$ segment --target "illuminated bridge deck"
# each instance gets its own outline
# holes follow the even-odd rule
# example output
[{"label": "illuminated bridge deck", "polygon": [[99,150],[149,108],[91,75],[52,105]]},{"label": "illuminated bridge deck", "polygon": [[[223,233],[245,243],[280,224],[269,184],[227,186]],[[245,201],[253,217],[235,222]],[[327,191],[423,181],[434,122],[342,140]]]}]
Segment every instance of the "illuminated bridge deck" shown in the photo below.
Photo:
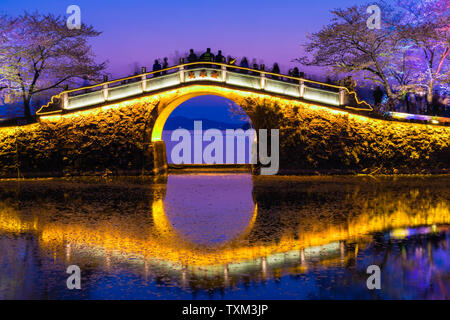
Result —
[{"label": "illuminated bridge deck", "polygon": [[309,80],[240,67],[232,65],[203,62],[198,62],[176,66],[159,71],[146,73],[131,77],[111,81],[76,89],[64,91],[53,97],[50,103],[40,109],[36,114],[43,115],[64,112],[70,112],[76,110],[95,107],[107,103],[119,101],[144,95],[150,95],[166,90],[189,85],[202,84],[243,89],[267,94],[300,99],[321,104],[332,107],[351,108],[363,111],[372,111],[371,106],[363,101],[359,101],[355,92],[351,92],[347,88]]}]

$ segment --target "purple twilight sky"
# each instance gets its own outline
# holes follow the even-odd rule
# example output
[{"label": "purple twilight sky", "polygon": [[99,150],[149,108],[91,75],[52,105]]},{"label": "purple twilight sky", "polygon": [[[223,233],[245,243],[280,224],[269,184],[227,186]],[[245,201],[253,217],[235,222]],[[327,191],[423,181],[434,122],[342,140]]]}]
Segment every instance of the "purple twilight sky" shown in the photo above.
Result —
[{"label": "purple twilight sky", "polygon": [[51,13],[69,16],[66,12],[67,7],[72,4],[78,5],[81,9],[82,22],[92,25],[103,34],[92,41],[93,50],[99,60],[109,60],[108,71],[115,78],[133,73],[135,64],[151,67],[155,58],[165,57],[174,58],[177,53],[183,54],[191,48],[201,51],[210,46],[214,51],[222,49],[225,55],[236,57],[248,56],[250,62],[255,57],[259,63],[264,62],[268,67],[275,62],[279,62],[283,71],[296,64],[290,61],[301,54],[301,44],[305,39],[306,33],[319,30],[321,26],[329,22],[331,16],[329,11],[334,8],[358,4],[362,0],[322,0],[318,1],[302,0],[253,0],[201,1],[197,0],[185,1],[175,0],[169,1],[107,0],[57,0],[1,0],[0,12],[18,16],[26,10],[30,12],[37,10],[42,13]]}]

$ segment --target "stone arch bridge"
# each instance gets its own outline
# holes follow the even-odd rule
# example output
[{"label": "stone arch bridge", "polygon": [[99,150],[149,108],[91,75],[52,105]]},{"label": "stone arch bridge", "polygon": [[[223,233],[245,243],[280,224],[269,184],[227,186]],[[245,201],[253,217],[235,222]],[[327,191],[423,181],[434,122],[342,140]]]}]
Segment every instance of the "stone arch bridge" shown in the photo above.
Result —
[{"label": "stone arch bridge", "polygon": [[279,116],[271,128],[280,128],[280,172],[325,173],[421,172],[433,170],[448,172],[450,131],[448,126],[436,125],[437,119],[404,120],[382,119],[374,115],[372,107],[346,88],[319,82],[230,65],[204,62],[179,65],[166,69],[61,92],[36,112],[40,123],[14,128],[0,128],[0,135],[4,142],[0,154],[7,155],[0,172],[0,176],[37,175],[97,174],[104,171],[120,174],[154,172],[165,172],[167,168],[165,145],[162,136],[163,126],[173,110],[186,100],[201,95],[218,95],[229,99],[240,105],[253,122],[255,105],[266,107]]}]

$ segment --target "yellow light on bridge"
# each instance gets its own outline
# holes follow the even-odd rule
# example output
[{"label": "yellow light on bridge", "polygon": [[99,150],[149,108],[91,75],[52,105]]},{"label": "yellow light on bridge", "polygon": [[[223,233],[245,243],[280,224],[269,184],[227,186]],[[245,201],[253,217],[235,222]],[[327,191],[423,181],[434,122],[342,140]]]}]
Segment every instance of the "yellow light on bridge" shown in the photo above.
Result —
[{"label": "yellow light on bridge", "polygon": [[390,232],[390,236],[395,239],[402,239],[407,237],[409,233],[407,229],[405,228],[400,228],[398,229],[394,229],[394,230]]}]

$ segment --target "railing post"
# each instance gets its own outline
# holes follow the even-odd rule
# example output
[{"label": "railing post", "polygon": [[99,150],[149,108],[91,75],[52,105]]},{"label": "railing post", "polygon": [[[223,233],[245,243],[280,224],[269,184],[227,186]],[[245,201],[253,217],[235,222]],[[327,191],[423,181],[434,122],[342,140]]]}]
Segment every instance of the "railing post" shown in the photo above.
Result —
[{"label": "railing post", "polygon": [[300,260],[302,265],[305,264],[305,259],[306,261],[305,256],[305,251],[303,247],[300,251]]},{"label": "railing post", "polygon": [[184,67],[182,64],[179,68],[179,73],[180,83],[184,83],[185,82],[185,78]]},{"label": "railing post", "polygon": [[67,109],[68,107],[68,93],[66,92],[65,91],[62,95],[61,100],[62,98],[62,107],[63,109]]},{"label": "railing post", "polygon": [[305,84],[303,80],[300,80],[300,84],[299,89],[300,98],[303,98],[304,96],[305,88]]},{"label": "railing post", "polygon": [[222,74],[222,81],[225,82],[226,82],[227,70],[226,66],[224,65],[221,66]]},{"label": "railing post", "polygon": [[[103,92],[104,100],[106,101],[108,98],[108,84],[104,84],[103,87]],[[105,74],[102,81],[107,82],[108,80],[108,78]]]},{"label": "railing post", "polygon": [[339,91],[339,105],[341,106],[345,104],[345,91],[347,91],[343,88],[340,88]]},{"label": "railing post", "polygon": [[265,88],[266,81],[266,77],[265,73],[261,73],[261,80],[260,87],[261,85],[261,90],[264,90]]},{"label": "railing post", "polygon": [[146,72],[146,67],[142,67],[141,69],[142,73],[141,79],[142,83],[142,91],[145,92],[147,87],[147,78],[145,74]]},{"label": "railing post", "polygon": [[345,242],[343,241],[339,241],[340,249],[340,255],[341,261],[344,261],[345,255]]}]

